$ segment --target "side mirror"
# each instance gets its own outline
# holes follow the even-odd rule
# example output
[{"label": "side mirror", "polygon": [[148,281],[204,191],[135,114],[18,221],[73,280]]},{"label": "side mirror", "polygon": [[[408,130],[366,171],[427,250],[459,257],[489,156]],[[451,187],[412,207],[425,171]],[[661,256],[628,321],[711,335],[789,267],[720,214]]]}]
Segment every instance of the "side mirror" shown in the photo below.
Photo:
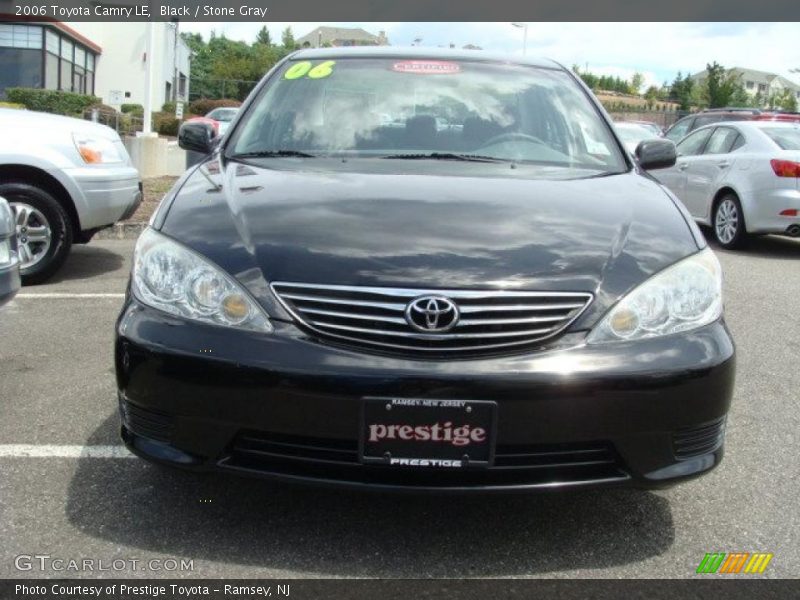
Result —
[{"label": "side mirror", "polygon": [[178,141],[179,145],[182,149],[199,153],[205,155],[210,154],[216,145],[215,140],[216,132],[214,128],[210,123],[199,121],[189,121],[181,124],[178,135]]},{"label": "side mirror", "polygon": [[650,139],[641,141],[635,149],[635,155],[641,168],[648,170],[667,168],[675,165],[677,158],[676,146],[673,142],[667,139]]}]

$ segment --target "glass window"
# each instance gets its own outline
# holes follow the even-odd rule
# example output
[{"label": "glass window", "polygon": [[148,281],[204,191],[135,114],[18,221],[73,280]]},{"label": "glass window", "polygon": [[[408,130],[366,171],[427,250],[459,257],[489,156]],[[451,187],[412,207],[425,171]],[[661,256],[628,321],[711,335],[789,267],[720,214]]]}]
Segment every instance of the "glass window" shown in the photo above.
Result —
[{"label": "glass window", "polygon": [[1,47],[0,52],[0,98],[4,95],[6,87],[21,87],[42,88],[42,54],[40,50]]},{"label": "glass window", "polygon": [[705,147],[704,154],[723,154],[728,152],[733,144],[738,134],[736,130],[726,127],[717,127],[714,131]]},{"label": "glass window", "polygon": [[81,67],[85,67],[86,61],[86,51],[81,47],[76,45],[75,48],[74,61],[76,65]]},{"label": "glass window", "polygon": [[94,74],[90,72],[87,72],[86,77],[86,93],[92,95],[94,94]]},{"label": "glass window", "polygon": [[49,52],[45,56],[45,89],[56,90],[58,89],[59,74],[59,58],[55,55]]},{"label": "glass window", "polygon": [[[716,114],[710,114],[696,117],[693,129],[696,129],[702,126],[718,122],[723,120],[724,115]],[[734,116],[732,120],[738,120],[738,116]]]},{"label": "glass window", "polygon": [[706,141],[710,135],[712,130],[710,128],[694,132],[682,140],[677,146],[677,151],[679,156],[693,156],[701,153]]},{"label": "glass window", "polygon": [[76,65],[73,70],[73,84],[72,88],[74,92],[84,94],[82,93],[86,93],[85,82],[85,70],[82,68]]},{"label": "glass window", "polygon": [[42,48],[42,27],[38,26],[20,25],[0,24],[0,47],[26,48],[33,49],[38,49]]},{"label": "glass window", "polygon": [[665,134],[665,137],[676,143],[680,141],[686,134],[689,130],[692,120],[693,119],[683,119],[674,124]]},{"label": "glass window", "polygon": [[73,59],[73,43],[63,38],[62,37],[61,44],[61,57],[71,62]]},{"label": "glass window", "polygon": [[574,80],[565,72],[531,66],[470,61],[341,58],[334,61],[289,61],[255,100],[229,149],[234,153],[291,150],[318,155],[344,155],[354,157],[442,153],[468,154],[548,166],[543,176],[556,178],[586,176],[587,172],[624,172],[628,167],[607,124]]},{"label": "glass window", "polygon": [[95,57],[92,53],[88,52],[87,53],[87,58],[86,65],[87,71],[93,72],[94,70],[95,61]]},{"label": "glass window", "polygon": [[46,47],[47,51],[57,55],[59,54],[59,36],[54,32],[48,29],[46,32]]},{"label": "glass window", "polygon": [[61,74],[60,85],[60,90],[65,91],[72,91],[72,63],[62,59],[60,69]]},{"label": "glass window", "polygon": [[783,150],[800,150],[800,127],[782,128],[774,127],[776,128],[767,128],[761,129],[765,134]]},{"label": "glass window", "polygon": [[731,147],[730,152],[733,152],[744,146],[744,145],[746,141],[744,137],[740,134],[738,134]]}]

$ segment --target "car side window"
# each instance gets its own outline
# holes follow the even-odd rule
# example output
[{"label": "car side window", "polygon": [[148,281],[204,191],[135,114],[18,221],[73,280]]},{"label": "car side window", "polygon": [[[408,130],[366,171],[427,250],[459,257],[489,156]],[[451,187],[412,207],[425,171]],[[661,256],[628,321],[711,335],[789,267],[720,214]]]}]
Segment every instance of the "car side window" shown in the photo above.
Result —
[{"label": "car side window", "polygon": [[704,154],[724,154],[729,152],[738,135],[737,131],[728,127],[717,127],[710,137],[705,147]]},{"label": "car side window", "polygon": [[692,133],[679,143],[676,148],[679,156],[693,156],[701,153],[707,140],[711,134],[712,129],[704,129],[693,133]]},{"label": "car side window", "polygon": [[692,119],[685,119],[678,122],[666,132],[665,137],[676,143],[680,141],[686,134],[689,130]]},{"label": "car side window", "polygon": [[724,119],[721,115],[705,115],[703,116],[699,116],[695,119],[694,128],[696,129],[706,125],[718,122]]},{"label": "car side window", "polygon": [[739,133],[733,142],[732,145],[730,149],[730,152],[736,151],[744,145],[746,141],[744,137],[740,134]]}]

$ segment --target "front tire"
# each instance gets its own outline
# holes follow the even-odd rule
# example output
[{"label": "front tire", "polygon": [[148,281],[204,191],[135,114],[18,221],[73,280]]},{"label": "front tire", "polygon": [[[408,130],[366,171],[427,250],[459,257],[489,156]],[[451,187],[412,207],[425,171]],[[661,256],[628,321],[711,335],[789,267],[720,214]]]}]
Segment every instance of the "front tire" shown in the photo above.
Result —
[{"label": "front tire", "polygon": [[744,216],[739,199],[735,194],[729,193],[722,197],[716,205],[712,221],[712,231],[717,244],[726,249],[734,249],[743,247],[747,240]]},{"label": "front tire", "polygon": [[0,184],[0,197],[5,197],[14,213],[20,262],[20,273],[23,285],[33,285],[42,283],[54,275],[63,264],[72,245],[72,224],[68,215],[59,202],[47,191],[35,185],[23,182],[10,182]]}]

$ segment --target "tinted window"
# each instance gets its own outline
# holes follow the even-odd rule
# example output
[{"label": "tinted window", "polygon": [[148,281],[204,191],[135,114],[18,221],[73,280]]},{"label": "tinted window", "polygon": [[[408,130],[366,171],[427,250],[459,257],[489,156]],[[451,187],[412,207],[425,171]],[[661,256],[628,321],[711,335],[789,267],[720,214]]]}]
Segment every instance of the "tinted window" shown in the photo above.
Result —
[{"label": "tinted window", "polygon": [[693,119],[689,118],[677,122],[677,123],[666,132],[665,137],[676,143],[680,141],[686,134],[688,132]]},{"label": "tinted window", "polygon": [[692,156],[701,153],[706,141],[711,133],[711,129],[706,129],[692,133],[688,136],[677,145],[677,151],[680,156]]},{"label": "tinted window", "polygon": [[445,60],[340,58],[333,61],[288,61],[251,106],[229,144],[229,154],[284,150],[300,151],[317,156],[371,157],[441,153],[471,154],[572,169],[624,172],[626,165],[613,136],[593,104],[566,71],[521,65]]},{"label": "tinted window", "polygon": [[729,152],[738,134],[736,130],[726,127],[719,127],[714,130],[705,147],[704,154],[723,154]]},{"label": "tinted window", "polygon": [[744,138],[741,134],[739,134],[734,141],[732,146],[730,150],[732,152],[744,146],[746,140]]},{"label": "tinted window", "polygon": [[800,150],[800,127],[792,128],[779,128],[765,128],[761,130],[783,150]]},{"label": "tinted window", "polygon": [[694,130],[708,124],[719,122],[723,119],[722,115],[703,115],[696,118],[694,125]]}]

